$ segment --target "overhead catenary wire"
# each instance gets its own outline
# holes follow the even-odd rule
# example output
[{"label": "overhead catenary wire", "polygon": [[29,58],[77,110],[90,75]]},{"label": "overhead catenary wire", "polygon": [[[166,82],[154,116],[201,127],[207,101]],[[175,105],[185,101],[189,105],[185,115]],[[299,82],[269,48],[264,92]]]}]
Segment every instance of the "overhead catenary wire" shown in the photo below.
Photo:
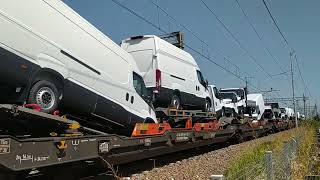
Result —
[{"label": "overhead catenary wire", "polygon": [[209,46],[207,42],[206,42],[202,39],[194,32],[191,29],[184,25],[178,22],[178,20],[172,16],[164,9],[158,4],[160,3],[155,3],[151,0],[152,1],[148,1],[151,3],[164,13],[165,13],[167,17],[168,17],[177,23],[179,24],[177,25],[183,28],[192,34],[192,36],[193,36],[201,42],[207,46]]},{"label": "overhead catenary wire", "polygon": [[[193,48],[187,44],[184,45],[195,53],[198,54],[208,61],[214,64],[227,72],[231,74],[237,78],[243,81],[244,82],[247,80],[245,79],[240,76],[236,74],[224,67],[212,60],[211,58],[204,55],[199,51]],[[153,27],[157,29],[163,33],[168,34],[166,31],[159,27],[158,27],[150,21],[145,18],[129,8],[125,6],[116,0],[111,0],[115,3],[126,10]],[[259,91],[263,91],[263,90],[257,87],[252,84],[248,83],[252,88]]]},{"label": "overhead catenary wire", "polygon": [[262,37],[258,32],[256,28],[252,22],[251,21],[248,15],[245,10],[244,10],[239,2],[239,0],[235,0],[236,2],[236,3],[240,9],[245,18],[255,33],[256,35],[259,39],[264,48],[265,52],[270,55],[270,56],[273,60],[278,66],[282,72],[284,72],[286,71],[282,68],[280,63],[279,62],[278,58],[275,57],[271,52],[269,48],[265,45],[264,44],[263,38]]},{"label": "overhead catenary wire", "polygon": [[[235,0],[239,8],[247,21],[255,33],[261,43],[261,44],[264,48],[265,53],[269,55],[278,66],[279,68],[282,72],[274,75],[271,75],[272,77],[280,75],[285,75],[285,77],[287,77],[288,69],[287,71],[283,69],[279,62],[278,58],[275,57],[271,52],[269,48],[265,45],[262,37],[259,33],[254,25],[251,21],[248,15],[242,7],[240,3],[239,4],[239,0]],[[279,97],[281,96],[277,91],[277,96]],[[284,104],[288,105],[287,103]]]},{"label": "overhead catenary wire", "polygon": [[[160,19],[159,6],[157,6],[157,15],[158,27],[160,28],[161,27],[160,24]],[[157,0],[157,4],[159,4],[159,0]]]},{"label": "overhead catenary wire", "polygon": [[[289,43],[283,32],[281,30],[275,18],[272,14],[265,0],[262,0],[263,3],[273,23],[276,27],[283,40],[288,48],[291,49],[292,52],[296,52],[295,51],[294,49],[290,47]],[[296,57],[296,53],[294,57],[296,61],[298,70],[301,78],[304,84],[305,88],[308,92],[311,97],[312,97],[312,96],[306,83],[305,82],[303,77],[302,76],[302,75],[298,61]]]},{"label": "overhead catenary wire", "polygon": [[269,14],[269,15],[271,18],[278,31],[282,37],[287,46],[289,46],[289,44],[286,38],[280,29],[277,23],[270,10],[265,1],[266,0],[262,0],[264,5],[266,9]]},{"label": "overhead catenary wire", "polygon": [[[176,25],[177,25],[186,30],[193,36],[197,39],[202,43],[205,44],[209,51],[209,44],[198,36],[197,33],[196,33],[190,29],[190,28],[185,25],[181,24],[178,20],[171,15],[163,8],[158,4],[160,3],[156,3],[152,1],[147,1],[151,3],[159,9],[170,19],[174,21],[175,21]],[[232,62],[232,60],[228,57],[224,55],[223,54],[220,50],[215,48],[216,53],[222,56],[225,61],[227,61],[231,64],[236,68],[236,70],[240,71],[241,68],[239,66]],[[246,74],[248,75],[247,72]]]},{"label": "overhead catenary wire", "polygon": [[[201,1],[212,14],[216,19],[224,28],[229,34],[238,44],[241,49],[245,51],[248,56],[259,66],[261,70],[262,70],[267,74],[270,79],[273,79],[273,75],[272,77],[270,73],[269,73],[258,63],[256,58],[252,56],[249,52],[242,44],[226,25],[220,19],[206,3],[202,0]],[[269,49],[267,49],[267,51],[274,60],[279,66],[280,70],[284,71],[278,62],[275,58],[271,53]],[[262,40],[262,39],[260,35],[258,33],[256,29],[251,22],[250,22],[254,30],[257,34],[261,42]],[[247,16],[244,11],[245,16]]]},{"label": "overhead catenary wire", "polygon": [[[174,21],[176,21],[174,22],[178,24],[177,25],[187,30],[188,31],[201,42],[204,43],[209,49],[209,45],[205,42],[198,36],[197,36],[195,32],[194,32],[189,28],[186,27],[186,25],[184,25],[179,22],[165,10],[158,4],[160,3],[155,3],[152,1],[148,1],[150,2],[159,9],[170,19]],[[238,69],[236,70],[240,70],[240,68],[236,65],[231,62],[228,58],[223,55],[222,54],[222,53],[218,51],[219,52],[218,54],[222,55],[224,59],[225,60],[232,64],[233,65]],[[199,53],[198,51],[197,53]],[[194,52],[194,49],[193,50]],[[236,73],[237,75],[237,72]]]},{"label": "overhead catenary wire", "polygon": [[253,62],[271,79],[273,79],[272,78],[271,74],[266,71],[264,67],[260,64],[254,56],[250,54],[250,52],[244,47],[240,41],[231,31],[217,15],[213,10],[213,8],[211,8],[203,1],[205,0],[200,0],[202,3],[209,11],[215,18],[220,24],[228,33],[235,41],[243,51],[247,52],[246,53]]},{"label": "overhead catenary wire", "polygon": [[303,78],[300,68],[299,62],[296,54],[294,57],[295,59],[295,63],[296,61],[298,71],[300,76],[300,78],[304,85],[304,87],[308,92],[309,96],[312,97],[311,93],[304,78]]},{"label": "overhead catenary wire", "polygon": [[[168,34],[168,32],[167,32],[150,21],[134,11],[121,3],[119,1],[115,0],[110,0],[119,6],[120,7],[126,10],[140,19],[147,23],[151,26],[157,29],[163,33]],[[245,79],[241,77],[229,70],[224,67],[211,59],[211,58],[204,55],[200,52],[187,44],[185,44],[185,47],[189,48],[191,50],[195,53],[201,56],[208,61],[214,64],[222,69],[227,72],[231,74],[237,78],[245,82],[246,81]],[[253,88],[257,90],[262,91],[261,89],[253,85],[251,85]]]},{"label": "overhead catenary wire", "polygon": [[[256,35],[259,39],[262,45],[264,44],[263,41],[262,37],[258,32],[256,28],[252,22],[251,21],[244,9],[242,7],[238,0],[234,0],[236,1],[236,3],[240,9],[244,16],[247,21],[255,33]],[[287,78],[287,75],[285,74],[289,72],[287,71],[285,71],[281,66],[279,62],[278,58],[275,57],[271,52],[267,46],[265,44],[264,48],[266,53],[268,53],[273,60],[278,66],[282,72],[275,75],[272,75],[272,77],[280,75],[286,75]],[[276,93],[278,97],[282,97],[281,96],[278,92]],[[288,106],[287,102],[286,104],[285,102],[284,104]]]},{"label": "overhead catenary wire", "polygon": [[[220,24],[229,34],[237,43],[241,49],[245,51],[248,56],[252,59],[259,68],[267,74],[268,78],[273,79],[273,78],[270,73],[269,73],[258,63],[257,59],[250,54],[248,50],[244,47],[240,41],[222,21],[213,10],[213,8],[211,8],[202,0],[200,0],[203,4],[211,13]],[[262,91],[261,89],[260,91]]]}]

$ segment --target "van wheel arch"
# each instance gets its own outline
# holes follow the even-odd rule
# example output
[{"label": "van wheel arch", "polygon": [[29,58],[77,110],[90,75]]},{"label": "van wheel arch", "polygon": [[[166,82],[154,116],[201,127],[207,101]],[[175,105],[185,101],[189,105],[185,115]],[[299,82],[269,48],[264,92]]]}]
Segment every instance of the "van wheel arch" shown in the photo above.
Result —
[{"label": "van wheel arch", "polygon": [[60,85],[60,87],[57,87],[63,89],[64,85],[64,77],[59,73],[54,70],[45,68],[44,68],[40,70],[33,76],[31,83],[31,87],[32,86],[36,83],[41,80],[47,80],[52,81],[58,85]]},{"label": "van wheel arch", "polygon": [[181,109],[182,107],[181,95],[179,90],[174,90],[174,91],[171,97],[170,107],[174,107],[175,108],[173,104],[173,99],[174,97],[178,99],[179,103],[179,105],[178,109]]},{"label": "van wheel arch", "polygon": [[27,90],[28,95],[26,101],[28,103],[30,103],[35,104],[33,103],[39,104],[43,103],[43,112],[51,113],[58,108],[58,106],[62,99],[63,95],[64,82],[64,78],[58,73],[52,70],[48,69],[42,69],[35,74],[31,80],[30,86]]},{"label": "van wheel arch", "polygon": [[181,94],[179,90],[175,89],[173,93],[173,95],[177,95],[180,99],[181,98]]},{"label": "van wheel arch", "polygon": [[148,117],[144,120],[144,123],[156,123],[152,118]]}]

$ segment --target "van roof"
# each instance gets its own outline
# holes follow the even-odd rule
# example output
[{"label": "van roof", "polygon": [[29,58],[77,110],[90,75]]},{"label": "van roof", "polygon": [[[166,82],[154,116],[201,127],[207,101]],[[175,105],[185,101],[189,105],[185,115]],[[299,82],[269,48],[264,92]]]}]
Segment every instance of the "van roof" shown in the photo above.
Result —
[{"label": "van roof", "polygon": [[258,99],[262,99],[263,101],[263,95],[261,94],[256,93],[258,94],[248,94],[247,97],[248,100],[257,101]]},{"label": "van roof", "polygon": [[49,3],[59,7],[59,12],[62,13],[68,17],[71,18],[74,23],[89,34],[101,44],[117,55],[121,58],[129,63],[134,71],[139,74],[141,75],[141,72],[140,72],[136,63],[131,54],[130,54],[124,50],[117,44],[106,35],[98,29],[88,21],[67,5],[62,1],[53,1]]},{"label": "van roof", "polygon": [[221,88],[221,90],[232,90],[245,89],[242,87],[238,87],[240,88]]},{"label": "van roof", "polygon": [[198,65],[195,60],[190,53],[187,52],[181,49],[166,41],[155,35],[142,35],[140,36],[136,36],[128,38],[124,40],[122,40],[122,43],[126,43],[133,40],[140,39],[154,39],[156,50],[166,49],[175,52],[175,56],[180,59],[188,62],[189,63],[190,63],[198,68],[199,68]]}]

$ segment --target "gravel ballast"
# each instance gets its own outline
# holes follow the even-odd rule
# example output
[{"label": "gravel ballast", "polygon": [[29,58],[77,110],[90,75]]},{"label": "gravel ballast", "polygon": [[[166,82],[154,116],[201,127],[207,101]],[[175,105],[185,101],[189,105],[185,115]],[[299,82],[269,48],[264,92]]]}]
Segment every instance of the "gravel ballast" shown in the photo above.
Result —
[{"label": "gravel ballast", "polygon": [[220,149],[186,159],[169,164],[159,168],[155,168],[149,171],[145,171],[139,174],[135,174],[131,176],[131,179],[137,180],[144,179],[154,179],[165,180],[172,179],[176,180],[185,179],[208,179],[211,175],[215,175],[222,174],[227,170],[230,165],[239,155],[245,151],[272,139],[277,136],[281,136],[281,134],[286,132],[279,132],[281,133],[274,134],[264,137],[256,139],[239,144],[233,145]]}]

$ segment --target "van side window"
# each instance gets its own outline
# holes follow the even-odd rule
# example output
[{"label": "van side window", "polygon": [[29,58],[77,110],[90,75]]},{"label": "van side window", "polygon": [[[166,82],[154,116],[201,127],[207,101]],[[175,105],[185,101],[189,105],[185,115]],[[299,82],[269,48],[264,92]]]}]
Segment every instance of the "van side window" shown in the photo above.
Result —
[{"label": "van side window", "polygon": [[147,98],[148,96],[148,91],[145,85],[143,78],[139,75],[137,73],[133,72],[133,84],[136,91],[145,101],[146,96]]},{"label": "van side window", "polygon": [[204,79],[201,72],[197,70],[197,76],[200,83],[203,84],[204,83]]}]

